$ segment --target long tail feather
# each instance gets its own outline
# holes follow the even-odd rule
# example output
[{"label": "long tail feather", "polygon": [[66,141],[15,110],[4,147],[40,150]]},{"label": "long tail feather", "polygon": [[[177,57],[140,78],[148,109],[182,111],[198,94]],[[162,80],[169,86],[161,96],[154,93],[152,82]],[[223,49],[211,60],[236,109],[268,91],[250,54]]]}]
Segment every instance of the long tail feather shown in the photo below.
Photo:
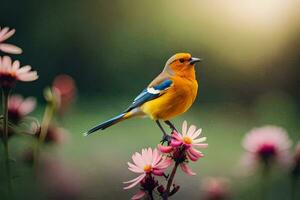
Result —
[{"label": "long tail feather", "polygon": [[127,113],[123,113],[119,115],[104,122],[92,128],[85,133],[84,132],[84,136],[87,136],[101,129],[102,130],[103,130],[121,121],[125,119],[124,117],[126,114]]}]

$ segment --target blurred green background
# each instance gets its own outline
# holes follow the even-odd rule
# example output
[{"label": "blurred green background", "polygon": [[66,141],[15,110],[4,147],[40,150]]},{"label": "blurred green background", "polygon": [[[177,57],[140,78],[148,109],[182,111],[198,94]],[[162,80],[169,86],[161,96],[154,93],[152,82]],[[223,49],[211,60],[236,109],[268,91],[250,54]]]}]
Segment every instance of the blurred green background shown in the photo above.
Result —
[{"label": "blurred green background", "polygon": [[[284,127],[289,133],[295,144],[300,138],[299,110],[300,62],[300,24],[299,1],[288,0],[204,1],[154,1],[122,0],[108,1],[76,0],[52,1],[24,0],[1,0],[0,25],[16,28],[17,32],[8,42],[22,47],[24,53],[12,58],[18,59],[24,64],[29,64],[38,71],[40,78],[35,82],[17,85],[15,92],[39,98],[40,108],[33,114],[40,119],[44,108],[42,93],[43,88],[51,84],[57,74],[65,73],[71,75],[76,81],[78,96],[72,111],[59,122],[71,132],[68,143],[49,150],[52,156],[56,157],[78,175],[79,199],[128,199],[136,190],[122,191],[122,182],[134,176],[127,169],[126,163],[134,152],[144,147],[155,147],[160,139],[160,132],[154,123],[146,119],[134,119],[115,126],[100,134],[85,138],[80,134],[92,126],[113,116],[127,107],[131,101],[162,69],[167,59],[177,52],[189,52],[196,57],[201,57],[205,60],[197,66],[197,78],[199,82],[198,98],[192,108],[185,114],[175,119],[175,123],[179,128],[184,119],[203,128],[203,134],[208,137],[209,148],[204,150],[205,158],[190,166],[198,175],[194,177],[189,177],[179,172],[176,181],[182,187],[173,199],[201,199],[200,183],[204,176],[228,176],[232,178],[233,196],[237,199],[254,199],[259,187],[259,177],[239,177],[239,159],[243,152],[241,141],[245,133],[253,127],[272,124]],[[24,196],[39,199],[48,195],[38,193],[28,182],[29,172],[15,167],[14,172],[18,175],[14,181],[18,198]],[[269,199],[287,199],[288,183],[285,172],[281,170],[273,179],[270,188]],[[16,137],[11,140],[11,145],[16,148],[16,157],[24,137]]]}]

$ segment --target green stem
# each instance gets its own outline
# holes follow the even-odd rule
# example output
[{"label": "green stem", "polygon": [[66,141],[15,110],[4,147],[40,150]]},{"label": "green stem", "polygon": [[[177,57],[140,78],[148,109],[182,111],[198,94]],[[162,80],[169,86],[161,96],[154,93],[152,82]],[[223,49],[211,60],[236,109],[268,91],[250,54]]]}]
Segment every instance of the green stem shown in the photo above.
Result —
[{"label": "green stem", "polygon": [[261,198],[262,200],[266,200],[268,196],[268,187],[270,176],[270,166],[267,164],[265,164],[262,169],[261,179],[262,183],[261,188]]},{"label": "green stem", "polygon": [[296,200],[297,198],[296,199],[297,185],[297,177],[293,176],[291,178],[291,200]]},{"label": "green stem", "polygon": [[9,158],[8,139],[8,101],[10,90],[6,89],[3,89],[2,95],[3,111],[3,136],[2,138],[4,146],[5,165],[5,169],[7,176],[7,185],[8,197],[11,197],[12,193],[12,186],[11,177],[10,162]]},{"label": "green stem", "polygon": [[154,200],[153,193],[153,191],[148,191],[149,195],[149,199],[152,200]]},{"label": "green stem", "polygon": [[170,189],[174,179],[177,169],[179,165],[178,161],[177,163],[176,161],[175,164],[173,168],[169,178],[167,184],[166,190],[162,197],[163,197],[163,200],[168,200],[169,195],[170,193]]},{"label": "green stem", "polygon": [[55,104],[54,106],[53,102],[48,102],[46,106],[43,118],[43,121],[42,121],[40,134],[37,141],[34,155],[35,169],[37,173],[37,171],[39,167],[40,157],[40,150],[41,146],[44,142],[47,135],[48,130],[55,111]]}]

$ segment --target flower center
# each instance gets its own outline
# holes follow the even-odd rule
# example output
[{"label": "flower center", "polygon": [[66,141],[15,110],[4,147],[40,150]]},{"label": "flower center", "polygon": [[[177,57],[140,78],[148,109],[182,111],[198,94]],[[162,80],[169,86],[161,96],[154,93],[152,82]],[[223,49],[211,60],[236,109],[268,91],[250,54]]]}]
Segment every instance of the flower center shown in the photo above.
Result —
[{"label": "flower center", "polygon": [[191,144],[192,143],[192,139],[190,137],[186,136],[182,138],[184,139],[183,140],[185,144]]},{"label": "flower center", "polygon": [[145,165],[144,168],[145,173],[146,172],[150,172],[152,169],[151,165]]},{"label": "flower center", "polygon": [[270,144],[266,144],[262,145],[258,151],[258,153],[263,160],[268,160],[276,155],[277,151],[276,153],[276,149],[274,145]]},{"label": "flower center", "polygon": [[17,80],[15,75],[12,73],[8,73],[0,72],[0,87],[5,88],[11,88],[15,86],[16,80]]}]

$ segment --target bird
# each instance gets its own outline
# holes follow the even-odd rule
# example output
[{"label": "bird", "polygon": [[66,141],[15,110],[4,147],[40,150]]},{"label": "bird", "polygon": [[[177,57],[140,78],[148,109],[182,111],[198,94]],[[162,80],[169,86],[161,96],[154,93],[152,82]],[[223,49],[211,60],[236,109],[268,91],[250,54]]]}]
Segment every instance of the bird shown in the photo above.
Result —
[{"label": "bird", "polygon": [[90,129],[84,133],[85,136],[89,135],[99,130],[103,130],[122,121],[140,116],[141,117],[146,116],[155,121],[158,126],[163,133],[163,137],[162,141],[167,141],[169,136],[163,128],[160,121],[162,121],[169,126],[172,131],[176,130],[176,128],[170,120],[188,110],[194,102],[196,98],[198,89],[198,83],[196,79],[195,65],[203,59],[200,58],[192,57],[190,53],[177,53],[168,59],[161,73],[155,78],[149,84],[133,101],[128,108],[118,115]]}]

